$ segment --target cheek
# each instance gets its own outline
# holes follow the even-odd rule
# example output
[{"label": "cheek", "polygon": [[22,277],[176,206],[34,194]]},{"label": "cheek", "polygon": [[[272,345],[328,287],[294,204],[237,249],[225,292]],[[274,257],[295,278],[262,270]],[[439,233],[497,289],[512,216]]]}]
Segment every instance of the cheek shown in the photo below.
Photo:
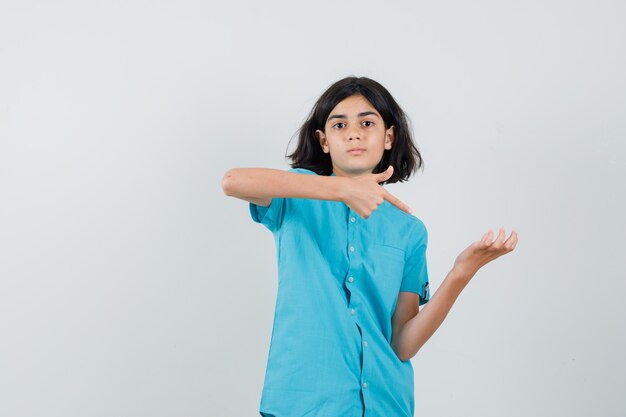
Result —
[{"label": "cheek", "polygon": [[377,151],[381,153],[381,154],[384,153],[385,149],[385,145],[384,138],[383,140],[377,143],[376,146]]},{"label": "cheek", "polygon": [[332,156],[336,156],[340,151],[338,148],[337,144],[335,143],[331,140],[329,140],[326,145],[327,145],[326,151],[327,150],[329,152],[327,152],[332,158]]},{"label": "cheek", "polygon": [[326,143],[328,148],[332,150],[337,149],[341,146],[341,142],[340,139],[335,137],[331,135],[332,136],[327,136],[327,140]]}]

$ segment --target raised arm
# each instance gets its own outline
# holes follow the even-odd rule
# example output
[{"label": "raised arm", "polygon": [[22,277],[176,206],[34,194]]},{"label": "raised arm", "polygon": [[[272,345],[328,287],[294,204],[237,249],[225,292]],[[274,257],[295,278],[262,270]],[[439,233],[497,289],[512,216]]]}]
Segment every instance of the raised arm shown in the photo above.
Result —
[{"label": "raised arm", "polygon": [[266,168],[234,168],[226,172],[222,180],[222,187],[225,194],[267,207],[274,197],[299,198],[340,201],[344,202],[361,216],[366,219],[385,199],[405,211],[410,212],[408,207],[377,183],[390,179],[394,169],[390,167],[386,172],[375,174],[368,174],[355,178],[335,176],[311,175]]},{"label": "raised arm", "polygon": [[417,304],[420,298],[415,294],[407,295],[399,298],[396,310],[398,314],[394,314],[393,323],[394,333],[392,337],[391,345],[397,356],[403,361],[410,360],[441,325],[456,300],[462,291],[479,269],[489,262],[513,250],[518,242],[517,233],[514,229],[508,239],[504,239],[506,235],[502,227],[495,241],[491,230],[484,234],[480,241],[475,242],[463,251],[457,258],[453,267],[431,299],[422,310],[410,317],[412,311],[418,311]]},{"label": "raised arm", "polygon": [[345,186],[342,182],[343,178],[324,176],[310,175],[267,168],[234,168],[226,172],[222,181],[222,188],[226,195],[242,199],[266,207],[270,205],[272,198],[277,197],[308,198],[313,199],[342,201]]}]

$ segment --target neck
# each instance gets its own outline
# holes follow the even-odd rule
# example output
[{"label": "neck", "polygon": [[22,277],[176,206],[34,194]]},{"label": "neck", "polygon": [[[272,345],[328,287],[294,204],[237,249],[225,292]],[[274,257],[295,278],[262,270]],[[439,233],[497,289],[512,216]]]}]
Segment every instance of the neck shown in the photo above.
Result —
[{"label": "neck", "polygon": [[333,174],[336,176],[340,177],[357,178],[362,177],[368,175],[372,173],[372,171],[360,171],[354,172],[344,171],[334,166],[333,167]]}]

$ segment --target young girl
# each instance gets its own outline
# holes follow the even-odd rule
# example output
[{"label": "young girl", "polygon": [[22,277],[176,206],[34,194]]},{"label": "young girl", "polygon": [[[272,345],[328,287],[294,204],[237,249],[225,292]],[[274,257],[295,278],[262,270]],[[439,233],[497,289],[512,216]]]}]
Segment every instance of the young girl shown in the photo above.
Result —
[{"label": "young girl", "polygon": [[335,83],[320,97],[300,130],[297,148],[289,157],[292,161],[290,172],[264,168],[231,169],[224,175],[222,186],[225,194],[249,201],[251,217],[268,228],[275,237],[278,259],[278,289],[271,343],[259,413],[265,417],[399,417],[414,416],[413,369],[410,360],[439,327],[462,290],[482,266],[515,248],[518,236],[514,230],[507,239],[502,228],[494,241],[491,229],[457,257],[453,267],[430,301],[426,258],[427,232],[423,223],[411,213],[410,208],[387,191],[381,184],[407,180],[422,164],[421,156],[413,142],[404,113],[386,89],[372,79],[349,77]]}]

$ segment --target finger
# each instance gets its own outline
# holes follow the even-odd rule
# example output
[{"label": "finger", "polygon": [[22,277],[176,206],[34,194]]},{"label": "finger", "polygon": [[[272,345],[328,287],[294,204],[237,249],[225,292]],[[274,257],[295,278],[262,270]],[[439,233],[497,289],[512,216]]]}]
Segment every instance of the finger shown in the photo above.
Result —
[{"label": "finger", "polygon": [[412,209],[407,205],[394,196],[390,193],[385,191],[384,196],[385,200],[386,200],[397,207],[404,211],[408,213],[412,213]]},{"label": "finger", "polygon": [[504,243],[504,239],[506,236],[506,232],[504,231],[504,227],[501,227],[498,231],[498,235],[493,243],[493,245],[496,249],[500,249]]},{"label": "finger", "polygon": [[505,241],[504,245],[507,249],[512,250],[514,249],[518,240],[518,236],[517,232],[514,228],[511,234],[507,240]]},{"label": "finger", "polygon": [[494,242],[492,242],[493,236],[493,231],[490,229],[489,229],[485,236],[484,240],[484,244],[488,247],[489,246]]},{"label": "finger", "polygon": [[386,170],[381,173],[377,174],[376,181],[380,183],[381,182],[385,181],[390,178],[393,174],[393,167],[390,165]]},{"label": "finger", "polygon": [[494,242],[494,246],[498,248],[501,247],[504,241],[505,233],[505,229],[501,227],[499,230],[498,236]]},{"label": "finger", "polygon": [[511,242],[514,238],[516,233],[514,229],[506,240],[505,240],[504,244],[506,245]]},{"label": "finger", "polygon": [[377,174],[376,179],[377,182],[379,183],[385,181],[390,178],[393,174],[393,166],[390,165],[384,172]]},{"label": "finger", "polygon": [[518,242],[518,238],[517,233],[515,239],[511,248],[511,250],[514,250]]}]

